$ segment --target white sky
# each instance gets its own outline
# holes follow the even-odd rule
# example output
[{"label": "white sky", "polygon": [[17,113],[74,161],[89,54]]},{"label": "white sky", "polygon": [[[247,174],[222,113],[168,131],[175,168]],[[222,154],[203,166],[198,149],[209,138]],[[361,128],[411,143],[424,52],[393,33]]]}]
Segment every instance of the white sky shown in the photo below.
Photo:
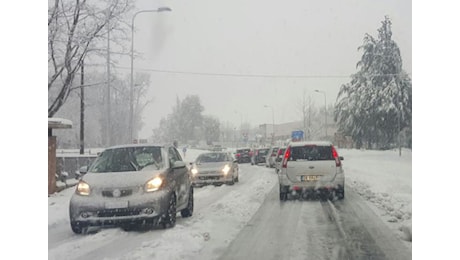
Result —
[{"label": "white sky", "polygon": [[411,1],[379,1],[365,0],[343,1],[312,1],[298,0],[289,2],[269,0],[247,1],[243,0],[221,1],[208,0],[186,1],[157,1],[137,0],[137,10],[149,10],[164,6],[170,7],[173,11],[160,13],[142,13],[135,18],[136,29],[134,40],[134,49],[144,55],[134,61],[135,70],[154,70],[225,74],[293,76],[322,76],[308,78],[278,77],[274,78],[213,76],[155,72],[151,73],[151,85],[149,96],[155,99],[144,114],[146,125],[139,136],[150,134],[150,129],[157,127],[160,119],[170,113],[177,95],[182,99],[189,94],[199,95],[205,109],[204,113],[217,116],[224,122],[228,121],[237,127],[242,122],[250,122],[252,126],[272,122],[272,111],[263,105],[273,106],[275,123],[282,123],[300,120],[300,114],[297,103],[305,92],[316,106],[324,106],[324,95],[313,91],[317,89],[325,92],[327,104],[334,104],[340,85],[350,81],[348,76],[356,72],[356,65],[362,53],[356,50],[362,43],[366,32],[375,37],[385,15],[389,15],[393,23],[393,38],[401,49],[404,70],[412,74],[412,18]]}]

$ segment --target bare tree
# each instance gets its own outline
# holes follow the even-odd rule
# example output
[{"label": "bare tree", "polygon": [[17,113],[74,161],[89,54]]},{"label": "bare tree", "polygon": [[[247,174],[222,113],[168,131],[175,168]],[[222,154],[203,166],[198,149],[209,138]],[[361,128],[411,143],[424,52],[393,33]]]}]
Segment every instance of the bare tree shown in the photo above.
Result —
[{"label": "bare tree", "polygon": [[92,45],[97,45],[98,42],[103,39],[106,32],[115,28],[122,22],[123,15],[127,14],[132,7],[132,0],[122,0],[100,1],[96,4],[90,4],[85,0],[55,0],[53,5],[49,5],[48,16],[48,116],[51,117],[58,111],[65,102],[69,96],[75,76],[79,73],[82,62],[88,54]]}]

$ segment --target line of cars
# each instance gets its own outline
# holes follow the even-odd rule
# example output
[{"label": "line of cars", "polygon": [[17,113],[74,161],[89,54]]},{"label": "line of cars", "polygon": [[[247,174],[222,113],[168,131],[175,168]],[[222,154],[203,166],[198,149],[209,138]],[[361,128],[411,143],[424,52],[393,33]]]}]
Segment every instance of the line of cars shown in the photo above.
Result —
[{"label": "line of cars", "polygon": [[81,177],[69,204],[70,225],[73,232],[78,234],[85,233],[92,227],[106,227],[119,226],[125,229],[154,227],[159,226],[166,228],[175,226],[177,212],[183,217],[189,217],[193,215],[194,203],[194,187],[212,184],[219,186],[223,184],[232,185],[239,181],[239,171],[238,162],[230,152],[218,151],[202,153],[194,161],[187,165],[175,145],[133,144],[110,147],[100,153],[90,166],[80,168]]},{"label": "line of cars", "polygon": [[299,197],[306,198],[319,195],[332,199],[343,199],[345,195],[344,184],[344,173],[341,162],[343,158],[330,142],[292,142],[286,147],[259,148],[254,150],[246,149],[236,153],[236,159],[231,152],[219,151],[202,153],[188,166],[174,145],[135,144],[116,146],[103,150],[89,167],[82,167],[79,171],[83,174],[70,201],[69,208],[70,223],[72,231],[77,234],[84,233],[91,227],[118,226],[128,229],[135,227],[147,227],[160,225],[165,228],[175,226],[177,212],[183,217],[192,217],[194,206],[193,188],[210,184],[218,186],[225,184],[232,185],[239,181],[239,162],[251,162],[255,165],[263,162],[267,163],[273,156],[275,170],[278,175],[280,200],[284,201],[291,197]]}]

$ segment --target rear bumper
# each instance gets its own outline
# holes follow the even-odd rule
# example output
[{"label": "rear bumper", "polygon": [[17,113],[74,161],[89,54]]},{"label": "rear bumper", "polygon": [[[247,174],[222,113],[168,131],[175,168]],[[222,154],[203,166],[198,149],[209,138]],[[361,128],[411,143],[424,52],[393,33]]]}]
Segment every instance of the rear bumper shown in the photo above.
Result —
[{"label": "rear bumper", "polygon": [[334,179],[325,181],[323,180],[307,182],[294,182],[289,179],[286,174],[280,173],[278,175],[279,183],[282,188],[285,189],[285,192],[289,192],[293,191],[298,192],[323,191],[325,190],[328,191],[340,189],[344,187],[344,176],[343,172],[341,173],[337,173]]}]

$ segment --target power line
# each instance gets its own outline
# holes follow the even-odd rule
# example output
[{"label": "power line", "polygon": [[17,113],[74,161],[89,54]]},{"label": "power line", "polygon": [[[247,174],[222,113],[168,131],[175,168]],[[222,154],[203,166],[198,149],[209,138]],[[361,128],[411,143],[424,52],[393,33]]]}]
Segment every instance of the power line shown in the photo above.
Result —
[{"label": "power line", "polygon": [[[174,74],[186,74],[191,75],[212,76],[235,77],[240,77],[263,78],[348,78],[351,76],[339,75],[285,75],[263,74],[249,74],[227,73],[215,73],[201,72],[183,71],[163,70],[151,69],[147,69],[138,69],[136,70],[151,72],[165,73]],[[117,67],[123,69],[127,69],[124,67]]]},{"label": "power line", "polygon": [[[272,74],[249,74],[227,73],[216,73],[202,72],[184,71],[168,70],[164,70],[141,68],[137,68],[136,71],[141,71],[161,73],[178,74],[198,75],[205,76],[211,76],[234,77],[239,77],[262,78],[349,78],[353,75],[284,75],[280,74],[276,75]],[[378,74],[376,75],[366,75],[369,76],[394,76],[399,74]],[[130,68],[122,66],[114,66],[116,69],[129,70]],[[91,66],[103,66],[98,64],[92,64]],[[409,74],[411,73],[406,73]]]},{"label": "power line", "polygon": [[[242,77],[265,78],[348,78],[351,76],[339,75],[284,75],[262,74],[249,74],[227,73],[217,73],[199,72],[187,71],[165,70],[152,69],[140,68],[135,69],[138,71],[155,72],[159,73],[180,74],[196,75],[207,76],[213,76],[236,77]],[[114,66],[115,68],[124,70],[128,70],[129,68],[121,66]],[[92,64],[91,66],[103,66],[100,64]]]}]

